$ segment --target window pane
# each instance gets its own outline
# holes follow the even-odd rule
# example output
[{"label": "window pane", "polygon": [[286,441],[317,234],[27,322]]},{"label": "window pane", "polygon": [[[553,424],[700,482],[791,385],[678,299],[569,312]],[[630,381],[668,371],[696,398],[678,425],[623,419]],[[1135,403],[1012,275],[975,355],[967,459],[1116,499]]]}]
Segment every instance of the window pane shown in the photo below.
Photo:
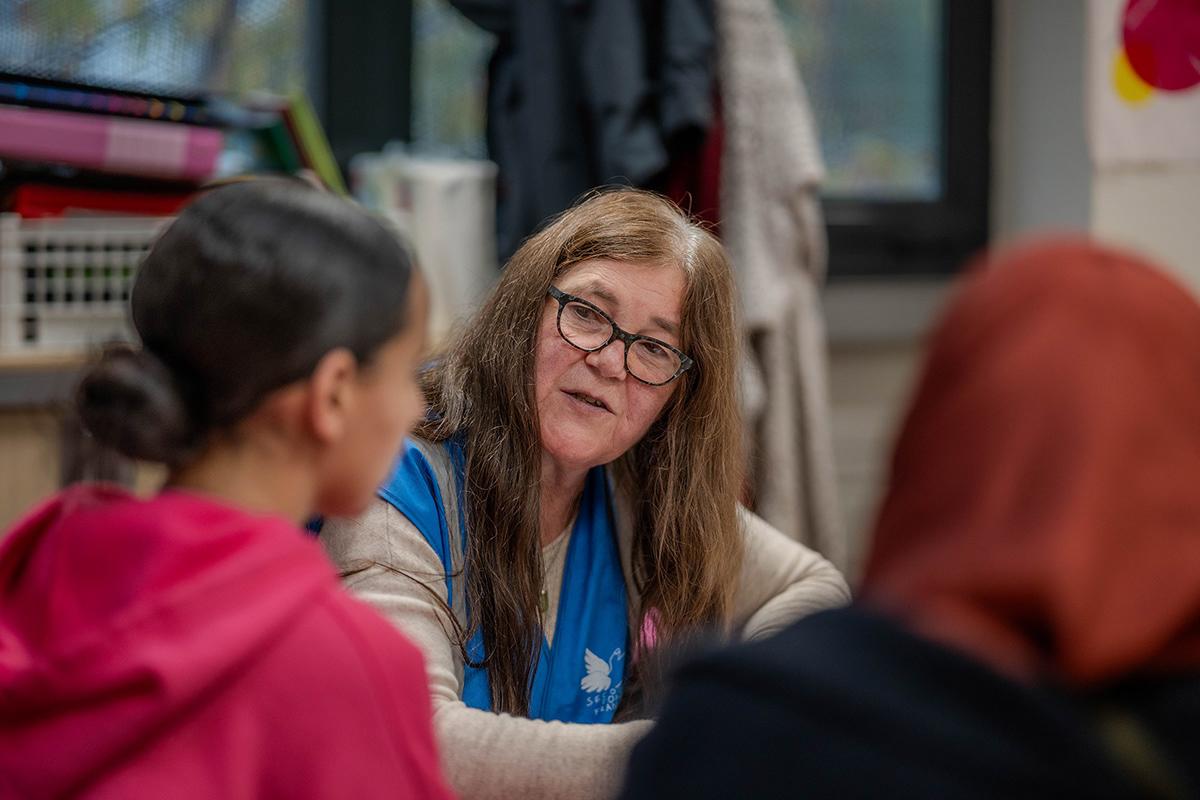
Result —
[{"label": "window pane", "polygon": [[205,91],[233,92],[262,91],[285,94],[305,87],[305,29],[309,4],[298,0],[225,0],[206,2],[187,0],[18,0],[0,3],[0,69],[24,75],[151,92],[190,94]]},{"label": "window pane", "polygon": [[487,62],[495,44],[494,37],[464,18],[444,0],[413,0],[413,99],[412,144],[414,151],[425,154],[480,158],[486,157],[485,127]]},{"label": "window pane", "polygon": [[942,88],[940,79],[942,0],[776,0],[814,110],[828,173],[824,191],[827,196],[890,200],[927,200],[939,198],[941,192],[939,123]]}]

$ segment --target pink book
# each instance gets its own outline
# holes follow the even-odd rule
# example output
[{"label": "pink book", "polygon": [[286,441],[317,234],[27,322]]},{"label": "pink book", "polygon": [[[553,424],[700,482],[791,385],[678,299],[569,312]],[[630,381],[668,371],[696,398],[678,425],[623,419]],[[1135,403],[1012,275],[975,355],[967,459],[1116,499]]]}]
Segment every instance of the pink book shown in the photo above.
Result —
[{"label": "pink book", "polygon": [[116,173],[199,181],[209,178],[213,173],[223,145],[223,136],[220,130],[160,121],[112,117],[53,110],[0,106],[0,157],[67,164],[76,167]]}]

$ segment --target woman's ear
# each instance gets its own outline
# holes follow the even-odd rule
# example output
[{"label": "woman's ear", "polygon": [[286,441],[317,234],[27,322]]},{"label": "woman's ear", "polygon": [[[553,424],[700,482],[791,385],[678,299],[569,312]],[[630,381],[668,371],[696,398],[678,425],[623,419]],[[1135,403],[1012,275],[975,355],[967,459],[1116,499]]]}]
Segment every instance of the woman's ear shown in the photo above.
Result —
[{"label": "woman's ear", "polygon": [[325,354],[316,365],[309,380],[310,390],[305,410],[306,422],[316,439],[323,444],[332,444],[342,439],[350,423],[356,400],[356,391],[359,369],[357,358],[346,348],[337,348]]}]

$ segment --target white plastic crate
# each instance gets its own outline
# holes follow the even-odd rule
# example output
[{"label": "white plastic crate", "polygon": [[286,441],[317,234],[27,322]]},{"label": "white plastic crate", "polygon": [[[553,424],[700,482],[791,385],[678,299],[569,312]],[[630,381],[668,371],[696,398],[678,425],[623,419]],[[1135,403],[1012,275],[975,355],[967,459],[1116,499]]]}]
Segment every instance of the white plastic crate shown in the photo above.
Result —
[{"label": "white plastic crate", "polygon": [[171,217],[98,216],[26,219],[14,214],[0,214],[0,355],[81,353],[107,342],[131,337],[128,302],[136,269],[151,244]]},{"label": "white plastic crate", "polygon": [[498,169],[493,162],[410,156],[400,148],[388,147],[383,154],[362,154],[350,165],[356,192],[366,206],[382,213],[411,243],[431,290],[429,329],[432,342],[441,342],[458,321],[475,310],[499,276],[495,236],[495,182]]}]

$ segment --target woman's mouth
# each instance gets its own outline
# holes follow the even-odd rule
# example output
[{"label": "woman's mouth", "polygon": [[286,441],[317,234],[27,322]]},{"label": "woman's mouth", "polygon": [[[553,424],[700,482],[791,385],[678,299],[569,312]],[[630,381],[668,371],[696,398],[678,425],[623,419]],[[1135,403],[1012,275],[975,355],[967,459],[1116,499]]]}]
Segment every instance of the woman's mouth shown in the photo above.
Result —
[{"label": "woman's mouth", "polygon": [[611,409],[601,400],[592,396],[582,392],[568,391],[564,390],[564,394],[581,404],[594,409],[611,413]]}]

